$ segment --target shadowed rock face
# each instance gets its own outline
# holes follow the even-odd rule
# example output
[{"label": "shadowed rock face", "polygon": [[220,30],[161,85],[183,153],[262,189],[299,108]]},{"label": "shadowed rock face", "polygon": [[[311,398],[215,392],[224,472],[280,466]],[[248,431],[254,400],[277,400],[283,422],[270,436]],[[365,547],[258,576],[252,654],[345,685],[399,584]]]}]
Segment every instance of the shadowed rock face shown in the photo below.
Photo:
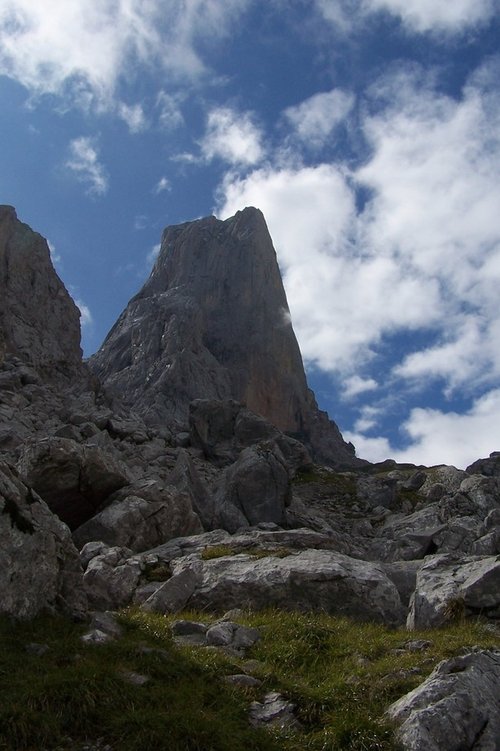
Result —
[{"label": "shadowed rock face", "polygon": [[174,420],[183,425],[187,424],[189,403],[194,399],[237,399],[284,431],[309,442],[317,459],[349,465],[356,461],[352,446],[344,442],[337,428],[317,406],[307,384],[299,348],[291,325],[288,306],[272,242],[262,212],[248,207],[224,222],[211,217],[167,228],[163,234],[161,252],[149,279],[137,296],[133,298],[109,334],[101,349],[91,360],[91,366],[107,386],[153,422]]},{"label": "shadowed rock face", "polygon": [[14,208],[0,205],[0,365],[6,353],[10,353],[31,364],[41,372],[55,374],[60,371],[68,374],[81,367],[80,330],[80,313],[53,268],[47,243],[40,235],[18,220]]}]

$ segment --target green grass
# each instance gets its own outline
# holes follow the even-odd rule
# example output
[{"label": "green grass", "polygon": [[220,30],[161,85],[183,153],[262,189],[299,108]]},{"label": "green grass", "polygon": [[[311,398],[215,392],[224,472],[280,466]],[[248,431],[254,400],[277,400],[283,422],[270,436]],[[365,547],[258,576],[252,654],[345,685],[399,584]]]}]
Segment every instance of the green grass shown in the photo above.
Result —
[{"label": "green grass", "polygon": [[[215,617],[195,612],[169,617],[129,610],[121,615],[126,634],[119,640],[103,646],[85,646],[79,639],[85,628],[61,619],[45,617],[26,624],[0,620],[0,751],[76,751],[82,743],[100,738],[116,751],[230,751],[242,749],[253,751],[333,751],[344,749],[355,751],[394,750],[391,727],[382,721],[384,710],[393,701],[420,683],[439,661],[473,645],[496,647],[499,640],[480,624],[461,622],[429,632],[407,632],[370,624],[362,624],[321,614],[299,614],[276,611],[248,614],[241,620],[260,629],[263,637],[246,656],[260,661],[255,675],[263,681],[261,689],[244,689],[227,686],[222,676],[243,671],[245,661],[211,649],[174,646],[170,633],[170,622],[181,617],[209,622]],[[278,690],[295,702],[303,730],[285,733],[251,729],[247,722],[248,705],[269,690]],[[406,641],[418,638],[431,640],[433,646],[422,652],[396,652]],[[139,687],[124,680],[127,670],[149,676],[149,682]],[[33,642],[48,644],[49,650],[40,657],[27,652],[24,645]],[[157,649],[149,653],[141,652],[141,644]]]},{"label": "green grass", "polygon": [[204,548],[201,554],[201,560],[209,560],[222,557],[235,555],[236,551],[228,545],[219,544],[221,545],[208,546]]}]

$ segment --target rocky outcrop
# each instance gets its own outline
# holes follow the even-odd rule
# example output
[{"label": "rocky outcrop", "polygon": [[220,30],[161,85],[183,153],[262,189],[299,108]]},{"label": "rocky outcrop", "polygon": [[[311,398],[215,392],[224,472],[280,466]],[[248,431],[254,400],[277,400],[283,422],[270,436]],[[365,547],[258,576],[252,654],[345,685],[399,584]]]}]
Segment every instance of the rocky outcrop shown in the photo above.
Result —
[{"label": "rocky outcrop", "polygon": [[408,627],[417,629],[439,626],[448,621],[472,615],[496,618],[500,617],[500,561],[495,557],[466,557],[449,554],[430,557],[421,568],[417,575],[415,591],[412,597],[407,623]]},{"label": "rocky outcrop", "polygon": [[404,751],[497,751],[500,747],[500,709],[499,698],[500,672],[500,652],[486,651],[476,651],[440,663],[425,682],[391,706],[387,715],[400,725],[397,735]]},{"label": "rocky outcrop", "polygon": [[190,401],[199,398],[221,400],[237,399],[282,431],[293,435],[310,445],[317,459],[339,465],[357,465],[353,446],[344,442],[335,424],[319,411],[307,384],[301,357],[293,330],[275,253],[263,216],[257,209],[247,208],[224,222],[212,217],[168,228],[163,233],[161,252],[149,279],[123,312],[99,351],[91,360],[91,366],[108,387],[118,393],[152,424],[165,420],[187,426]]},{"label": "rocky outcrop", "polygon": [[83,446],[69,439],[61,438],[49,438],[42,441],[28,445],[21,455],[18,466],[21,473],[45,501],[51,510],[73,529],[79,526],[97,513],[115,491],[128,484],[129,480],[126,467],[112,454],[93,446]]},{"label": "rocky outcrop", "polygon": [[18,220],[15,210],[9,206],[0,206],[0,364],[3,360],[2,353],[9,352],[53,379],[59,374],[72,375],[81,368],[80,329],[80,313],[53,268],[47,243],[40,235]]},{"label": "rocky outcrop", "polygon": [[68,614],[81,614],[86,611],[87,602],[83,587],[83,572],[78,554],[72,542],[69,530],[48,508],[38,495],[21,481],[16,471],[4,462],[0,462],[0,613],[19,618],[30,618],[45,610],[64,612]]},{"label": "rocky outcrop", "polygon": [[193,510],[188,492],[179,491],[170,486],[163,486],[153,480],[126,487],[114,495],[110,504],[102,511],[95,515],[74,532],[73,539],[80,548],[88,542],[99,540],[111,546],[128,547],[136,553],[153,548],[172,538],[202,532],[203,528]]},{"label": "rocky outcrop", "polygon": [[289,472],[284,458],[277,446],[270,442],[245,449],[235,463],[226,470],[218,493],[215,500],[216,508],[216,518],[221,526],[231,532],[235,532],[240,527],[251,526],[260,522],[270,522],[282,525],[285,520],[285,510],[291,499],[291,490]]},{"label": "rocky outcrop", "polygon": [[[396,625],[402,622],[403,610],[397,589],[378,565],[355,560],[337,553],[323,550],[307,550],[284,557],[269,556],[257,558],[242,554],[205,561],[187,556],[172,563],[173,576],[164,586],[164,596],[161,600],[162,612],[171,612],[183,608],[221,612],[233,608],[263,609],[273,607],[302,611],[315,610]],[[176,586],[178,576],[182,582],[183,590],[182,605],[178,601]]]}]

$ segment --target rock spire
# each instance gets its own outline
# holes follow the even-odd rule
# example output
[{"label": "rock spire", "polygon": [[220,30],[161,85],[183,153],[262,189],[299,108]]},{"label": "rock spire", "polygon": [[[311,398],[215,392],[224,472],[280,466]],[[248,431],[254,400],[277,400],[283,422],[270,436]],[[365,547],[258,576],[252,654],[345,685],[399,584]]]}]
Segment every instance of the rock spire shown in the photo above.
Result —
[{"label": "rock spire", "polygon": [[312,392],[308,389],[301,356],[290,320],[289,310],[273,245],[262,213],[256,208],[247,208],[224,221],[211,217],[169,227],[163,233],[161,251],[149,278],[141,290],[130,302],[90,364],[107,387],[117,393],[153,424],[162,421],[186,424],[190,402],[197,398],[240,401],[282,430],[309,444],[318,460],[348,465],[356,462],[353,447],[344,442],[336,426],[318,409]]}]

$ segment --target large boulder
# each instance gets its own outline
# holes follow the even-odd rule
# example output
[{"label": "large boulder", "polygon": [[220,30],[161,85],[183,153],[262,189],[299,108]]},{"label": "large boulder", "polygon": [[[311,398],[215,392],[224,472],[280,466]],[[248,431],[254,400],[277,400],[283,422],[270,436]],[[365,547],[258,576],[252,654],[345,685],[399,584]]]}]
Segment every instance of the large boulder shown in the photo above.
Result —
[{"label": "large boulder", "polygon": [[[176,580],[182,580],[182,607],[220,612],[235,608],[263,609],[271,607],[303,611],[314,610],[351,617],[365,621],[376,621],[394,626],[402,622],[404,614],[398,591],[379,565],[353,559],[335,552],[323,550],[307,550],[280,558],[273,556],[258,558],[243,554],[203,561],[196,556],[187,556],[172,562],[173,577],[164,585],[164,589],[177,593]],[[162,597],[163,612],[172,609],[167,597]]]},{"label": "large boulder", "polygon": [[479,614],[496,618],[500,617],[500,561],[495,557],[466,557],[453,554],[444,554],[434,556],[427,560],[418,572],[415,591],[412,597],[407,623],[407,627],[418,629],[439,626],[448,620],[469,615]]},{"label": "large boulder", "polygon": [[289,474],[285,459],[273,441],[244,449],[237,461],[226,470],[221,486],[216,496],[216,513],[220,526],[233,533],[240,527],[251,526],[260,522],[273,522],[282,526],[285,522],[285,510],[291,500],[291,490]]},{"label": "large boulder", "polygon": [[83,446],[69,439],[59,438],[49,438],[26,445],[18,464],[20,473],[45,501],[51,510],[59,516],[71,529],[75,529],[93,516],[115,491],[129,483],[129,476],[126,467],[110,453],[95,446]]},{"label": "large boulder", "polygon": [[135,590],[139,584],[143,568],[138,559],[133,558],[131,549],[116,547],[110,547],[102,545],[95,555],[91,558],[86,567],[83,581],[90,608],[98,610],[118,609],[129,604]]},{"label": "large boulder", "polygon": [[160,485],[157,481],[151,480],[125,488],[114,495],[110,505],[83,524],[73,534],[74,541],[80,548],[88,542],[98,540],[110,546],[126,547],[135,552],[144,551],[162,544],[170,539],[203,531],[200,522],[191,505],[191,499],[188,493]]},{"label": "large boulder", "polygon": [[215,524],[215,504],[213,496],[198,472],[195,465],[187,451],[180,449],[174,469],[168,477],[168,484],[174,487],[180,492],[188,496],[193,510],[197,515],[204,529],[208,531],[214,528]]},{"label": "large boulder", "polygon": [[55,610],[73,614],[85,612],[87,603],[83,587],[82,570],[78,554],[72,542],[70,532],[66,525],[59,520],[36,493],[22,482],[14,468],[0,461],[0,613],[20,618],[30,618],[44,610]]},{"label": "large boulder", "polygon": [[392,705],[387,715],[399,725],[397,737],[404,751],[497,751],[500,747],[500,708],[499,697],[500,675],[500,651],[477,651],[441,662],[424,683]]}]

